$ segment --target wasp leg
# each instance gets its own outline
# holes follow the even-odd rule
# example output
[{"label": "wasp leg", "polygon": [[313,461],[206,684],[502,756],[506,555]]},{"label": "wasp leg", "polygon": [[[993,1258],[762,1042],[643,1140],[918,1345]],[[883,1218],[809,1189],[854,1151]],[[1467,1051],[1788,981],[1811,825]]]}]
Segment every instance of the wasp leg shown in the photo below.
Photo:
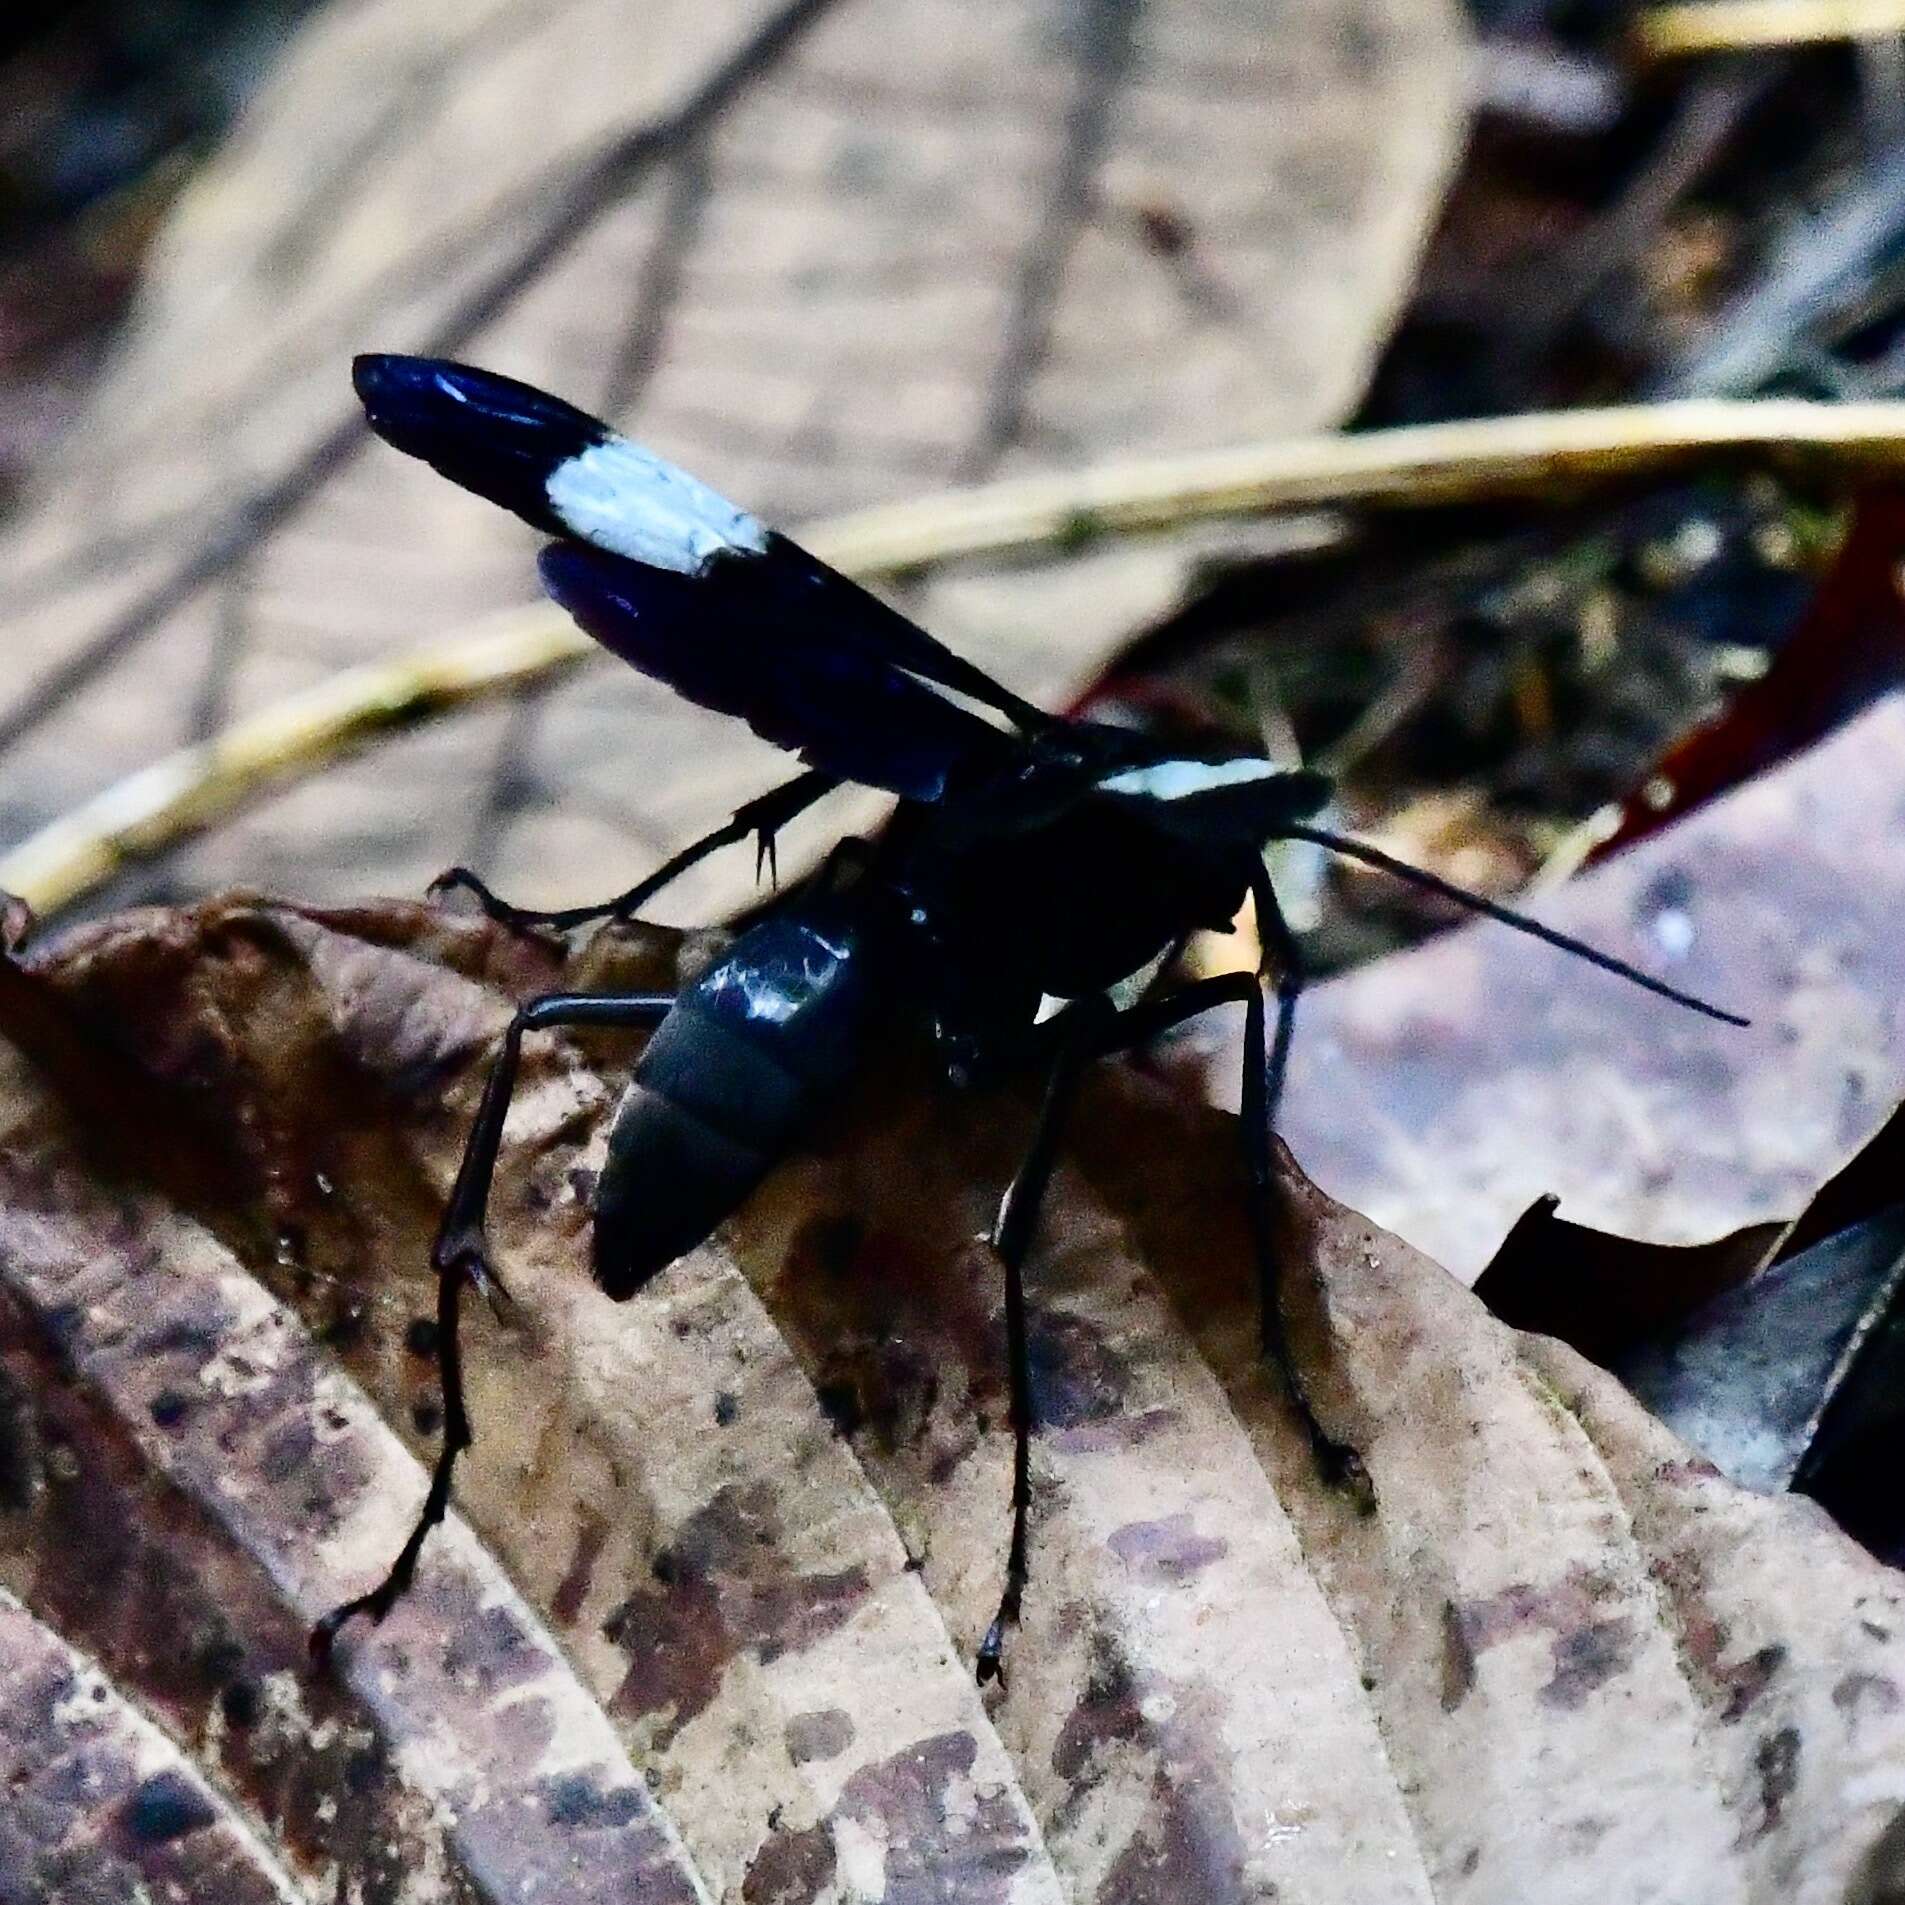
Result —
[{"label": "wasp leg", "polygon": [[[1256,982],[1247,998],[1241,1126],[1251,1184],[1251,1225],[1257,1268],[1261,1351],[1282,1375],[1322,1476],[1331,1483],[1369,1487],[1362,1460],[1354,1449],[1330,1436],[1319,1421],[1302,1372],[1289,1345],[1281,1298],[1282,1281],[1273,1228],[1275,1188],[1272,1153],[1293,1031],[1295,1007],[1306,981],[1299,948],[1283,914],[1266,869],[1258,861],[1251,882],[1263,951]],[[1266,1055],[1264,983],[1274,983],[1277,1006],[1275,1030]]]},{"label": "wasp leg", "polygon": [[443,1435],[425,1501],[402,1548],[377,1587],[328,1611],[313,1627],[309,1646],[320,1663],[327,1659],[339,1631],[357,1614],[379,1624],[411,1585],[427,1535],[446,1515],[456,1461],[473,1440],[464,1391],[460,1341],[461,1295],[466,1284],[501,1289],[488,1262],[484,1233],[486,1213],[525,1032],[559,1026],[607,1026],[636,1028],[657,1025],[675,1002],[670,994],[585,995],[560,993],[541,996],[522,1007],[510,1022],[487,1079],[430,1258],[437,1277],[437,1365],[443,1392]]},{"label": "wasp leg", "polygon": [[[1110,1029],[1103,1051],[1131,1049],[1216,1006],[1239,1003],[1245,1006],[1245,1048],[1240,1127],[1249,1186],[1249,1217],[1256,1268],[1261,1352],[1283,1378],[1320,1472],[1330,1483],[1369,1487],[1363,1465],[1354,1449],[1330,1436],[1322,1427],[1289,1344],[1283,1318],[1280,1271],[1273,1226],[1275,1188],[1271,1151],[1293,1029],[1294,1010],[1305,980],[1299,952],[1265,872],[1252,879],[1264,953],[1258,972],[1220,975],[1193,982],[1172,993],[1125,1010]],[[1274,1037],[1266,1037],[1265,983],[1275,984],[1277,1019]]]},{"label": "wasp leg", "polygon": [[1035,1425],[1023,1267],[1053,1170],[1064,1120],[1084,1069],[1097,1058],[1142,1042],[1216,1004],[1239,1001],[1257,985],[1247,974],[1199,981],[1177,993],[1116,1013],[1104,1002],[1082,1002],[1038,1029],[1055,1042],[1044,1097],[1028,1150],[1003,1198],[991,1241],[1004,1269],[1011,1426],[1015,1435],[1010,1537],[1001,1601],[977,1652],[976,1676],[981,1684],[1003,1678],[1002,1657],[1006,1634],[1018,1621],[1028,1573],[1028,1518],[1030,1502],[1030,1444]]},{"label": "wasp leg", "polygon": [[758,841],[757,879],[762,867],[772,860],[777,832],[839,784],[837,777],[810,770],[740,807],[728,822],[684,848],[639,883],[607,901],[564,909],[540,910],[521,908],[500,898],[469,868],[451,867],[430,884],[431,898],[459,889],[471,893],[486,916],[519,932],[540,929],[564,931],[600,918],[629,919],[668,884],[715,851],[754,836]]},{"label": "wasp leg", "polygon": [[1030,1444],[1035,1425],[1023,1268],[1055,1163],[1064,1120],[1085,1067],[1105,1050],[1105,1025],[1112,1015],[1091,1005],[1080,1005],[1064,1015],[1068,1031],[1048,1074],[1045,1093],[1028,1151],[1002,1199],[991,1242],[1004,1267],[1010,1412],[1014,1441],[1011,1529],[1002,1597],[977,1653],[976,1676],[981,1684],[1003,1678],[1001,1660],[1006,1633],[1017,1624],[1028,1571],[1027,1521],[1030,1503]]},{"label": "wasp leg", "polygon": [[[1011,1536],[1002,1601],[980,1647],[976,1671],[981,1682],[1000,1677],[1004,1634],[1018,1619],[1026,1580],[1030,1441],[1033,1419],[1022,1265],[1055,1161],[1063,1119],[1085,1066],[1098,1057],[1137,1047],[1216,1006],[1242,1003],[1247,1011],[1241,1128],[1249,1186],[1250,1225],[1257,1272],[1261,1347],[1283,1377],[1321,1471],[1332,1483],[1363,1475],[1359,1456],[1322,1429],[1291,1353],[1283,1323],[1273,1226],[1271,1146],[1303,973],[1299,952],[1265,873],[1252,879],[1265,952],[1258,972],[1215,975],[1110,1015],[1079,1007],[1048,1024],[1064,1027],[1031,1146],[1002,1204],[992,1243],[1006,1270],[1006,1314],[1015,1446]],[[1279,1003],[1275,1041],[1266,1038],[1265,981],[1273,981]]]},{"label": "wasp leg", "polygon": [[[1268,875],[1259,862],[1250,879],[1263,947],[1258,972],[1205,979],[1122,1013],[1115,1028],[1116,1049],[1133,1047],[1214,1006],[1242,1001],[1246,1009],[1240,1128],[1250,1189],[1249,1214],[1257,1277],[1261,1353],[1282,1375],[1320,1472],[1329,1482],[1368,1488],[1366,1473],[1356,1450],[1330,1436],[1317,1417],[1305,1380],[1290,1348],[1281,1303],[1281,1278],[1273,1224],[1275,1189],[1272,1152],[1293,1030],[1295,1008],[1306,981],[1300,951],[1280,907]],[[1265,984],[1273,985],[1278,1006],[1274,1036],[1266,1036]]]}]

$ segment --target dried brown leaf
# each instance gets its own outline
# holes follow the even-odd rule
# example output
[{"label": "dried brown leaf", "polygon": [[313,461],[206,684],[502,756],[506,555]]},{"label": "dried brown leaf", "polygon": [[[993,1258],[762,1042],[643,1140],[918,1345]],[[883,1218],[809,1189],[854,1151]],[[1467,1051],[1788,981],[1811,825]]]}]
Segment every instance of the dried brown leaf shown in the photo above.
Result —
[{"label": "dried brown leaf", "polygon": [[1665,1245],[1631,1239],[1570,1222],[1559,1216],[1553,1195],[1538,1199],[1516,1222],[1472,1287],[1495,1315],[1519,1329],[1558,1337],[1603,1366],[1633,1342],[1666,1332],[1720,1294],[1742,1286],[1773,1259],[1790,1226],[1777,1222],[1755,1225],[1703,1244]]},{"label": "dried brown leaf", "polygon": [[[764,514],[785,522],[985,475],[1234,441],[1332,422],[1352,403],[1401,291],[1459,128],[1459,30],[1445,0],[1307,0],[1273,10],[1194,0],[1125,4],[712,0],[368,0],[318,13],[168,227],[125,348],[4,547],[9,708],[0,711],[0,760],[12,837],[164,752],[340,669],[467,625],[535,594],[528,533],[404,459],[363,449],[345,374],[357,349],[445,349],[533,379],[612,415]],[[493,708],[393,744],[186,857],[172,879],[193,891],[233,878],[316,892],[413,891],[450,861],[476,859],[530,897],[617,888],[777,775],[773,754],[746,732],[607,664],[513,711]],[[1026,693],[1060,695],[1177,589],[1177,556],[1103,551],[1060,593],[949,585],[916,605]],[[681,918],[711,917],[748,885],[741,855],[670,896]],[[1161,205],[1187,241],[1167,254],[1149,240]]]},{"label": "dried brown leaf", "polygon": [[[46,1673],[106,1687],[102,1737],[158,1729],[139,1774],[196,1766],[221,1807],[194,1832],[193,1857],[240,1859],[314,1897],[340,1873],[370,1898],[537,1897],[952,1900],[1703,1900],[1874,1899],[1896,1881],[1905,1814],[1905,1590],[1805,1504],[1728,1486],[1571,1352],[1506,1330],[1441,1270],[1283,1170],[1283,1245],[1296,1341],[1331,1427],[1356,1441],[1376,1485],[1373,1510],[1319,1485],[1281,1391],[1256,1360],[1234,1126],[1109,1074],[1086,1097],[1033,1270],[1040,1413],[1032,1586],[1006,1692],[982,1702],[966,1664],[997,1589],[1009,1458],[995,1266],[975,1244],[1029,1121],[1018,1099],[948,1099],[890,1075],[779,1173],[724,1237],[618,1308],[586,1280],[585,1205],[623,1046],[534,1039],[492,1212],[512,1310],[471,1323],[476,1449],[416,1594],[374,1636],[352,1635],[335,1681],[302,1668],[303,1623],[375,1572],[419,1495],[435,1389],[406,1325],[430,1308],[425,1248],[473,1100],[483,1048],[515,998],[553,982],[662,981],[677,955],[656,935],[605,934],[559,974],[549,953],[413,907],[324,914],[242,897],[88,928],[31,957],[0,1005],[9,1036],[54,1021],[72,1037],[0,1075],[0,1516],[7,1659],[52,1663],[5,1679],[0,1735],[15,1763],[48,1763]],[[104,1859],[125,1814],[119,1782],[96,1807],[67,1791],[62,1840]],[[176,1109],[142,1165],[113,1105],[144,1121],[155,1099]],[[224,1158],[225,1176],[183,1168],[202,1144]]]},{"label": "dried brown leaf", "polygon": [[[1898,815],[1905,811],[1905,704],[1894,696],[1820,746],[1572,882],[1533,908],[1541,918],[1752,1018],[1746,1031],[1701,1020],[1494,925],[1471,926],[1320,988],[1300,1009],[1285,1127],[1295,1154],[1320,1183],[1473,1280],[1523,1211],[1551,1192],[1571,1222],[1662,1243],[1699,1244],[1759,1223],[1788,1221],[1879,1128],[1905,1092],[1905,965],[1897,925],[1905,895]],[[1212,1084],[1233,1103],[1239,1052],[1234,1042],[1210,1061]]]}]

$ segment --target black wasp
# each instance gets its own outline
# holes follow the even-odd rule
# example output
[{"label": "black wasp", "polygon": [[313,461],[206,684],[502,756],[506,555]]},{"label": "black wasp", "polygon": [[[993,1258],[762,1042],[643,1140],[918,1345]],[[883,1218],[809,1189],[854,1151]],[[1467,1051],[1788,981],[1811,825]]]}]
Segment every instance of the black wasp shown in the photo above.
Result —
[{"label": "black wasp", "polygon": [[[380,1619],[409,1585],[426,1534],[445,1514],[456,1457],[470,1442],[457,1336],[462,1288],[488,1280],[484,1218],[524,1033],[561,1025],[653,1028],[613,1118],[594,1211],[594,1276],[621,1301],[711,1234],[785,1154],[882,1033],[907,1024],[923,1031],[958,1084],[1032,1070],[1045,1076],[1044,1101],[1026,1157],[1002,1199],[992,1240],[1003,1266],[1015,1468],[1003,1598],[977,1657],[980,1679],[993,1678],[1025,1584],[1031,1397],[1023,1268],[1070,1096],[1085,1066],[1224,1003],[1246,1008],[1243,1110],[1264,1353],[1281,1365],[1326,1470],[1355,1460],[1318,1429],[1284,1348],[1269,1222],[1271,1139],[1303,969],[1263,863],[1268,841],[1301,838],[1414,882],[1709,1016],[1744,1023],[1605,954],[1311,822],[1328,797],[1325,778],[1231,751],[1189,749],[1038,710],[751,515],[570,405],[514,380],[440,360],[374,354],[356,360],[354,384],[377,434],[556,538],[539,559],[546,589],[597,641],[642,671],[798,755],[807,768],[622,895],[595,905],[539,914],[504,904],[461,868],[446,876],[507,923],[561,928],[634,913],[667,882],[717,847],[754,838],[764,853],[784,823],[848,780],[891,792],[899,805],[877,841],[843,843],[816,876],[773,905],[679,994],[546,995],[517,1012],[493,1064],[434,1248],[446,1428],[423,1511],[382,1583],[326,1616],[313,1638],[321,1650],[353,1614]],[[1193,930],[1227,926],[1253,895],[1264,951],[1263,971],[1153,986]]]}]

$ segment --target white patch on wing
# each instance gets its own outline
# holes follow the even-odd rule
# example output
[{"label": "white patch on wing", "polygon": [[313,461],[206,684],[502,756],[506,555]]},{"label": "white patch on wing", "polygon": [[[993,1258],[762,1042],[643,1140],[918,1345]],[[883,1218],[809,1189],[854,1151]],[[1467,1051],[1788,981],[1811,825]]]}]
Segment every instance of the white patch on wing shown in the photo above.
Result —
[{"label": "white patch on wing", "polygon": [[690,575],[700,572],[711,557],[724,552],[758,554],[766,550],[767,526],[683,471],[624,438],[613,436],[555,467],[545,489],[553,514],[581,541],[651,566]]},{"label": "white patch on wing", "polygon": [[1171,760],[1119,772],[1096,784],[1104,792],[1170,801],[1189,797],[1224,787],[1271,779],[1287,771],[1268,758],[1246,757],[1218,763],[1190,760]]}]

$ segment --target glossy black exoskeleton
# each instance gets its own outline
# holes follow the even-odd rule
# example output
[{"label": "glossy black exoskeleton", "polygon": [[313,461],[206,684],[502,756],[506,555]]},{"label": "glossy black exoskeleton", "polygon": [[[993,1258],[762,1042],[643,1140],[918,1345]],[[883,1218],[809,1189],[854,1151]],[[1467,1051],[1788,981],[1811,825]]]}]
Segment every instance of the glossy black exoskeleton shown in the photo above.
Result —
[{"label": "glossy black exoskeleton", "polygon": [[594,1268],[600,1287],[620,1301],[710,1236],[796,1143],[859,1067],[870,1030],[888,1003],[898,938],[890,896],[863,888],[858,894],[816,893],[773,911],[741,935],[680,993],[643,1051],[612,1121],[594,1211]]},{"label": "glossy black exoskeleton", "polygon": [[[715,848],[755,838],[770,853],[776,830],[847,779],[891,791],[900,805],[877,843],[843,843],[822,871],[744,931],[679,994],[549,995],[521,1008],[493,1064],[434,1248],[446,1429],[423,1512],[382,1583],[328,1615],[313,1637],[321,1649],[356,1612],[380,1619],[408,1585],[427,1532],[446,1512],[455,1460],[469,1442],[457,1333],[461,1291],[491,1279],[483,1223],[524,1035],[542,1027],[620,1025],[653,1030],[612,1122],[594,1209],[594,1275],[610,1296],[627,1299],[730,1216],[855,1073],[876,1030],[899,1022],[926,1035],[955,1084],[1032,1069],[1047,1085],[1028,1155],[1003,1198],[992,1240],[1003,1267],[1014,1448],[1011,1536],[1000,1608],[978,1652],[981,1679],[994,1675],[1025,1584],[1032,1398],[1023,1270],[1069,1099],[1085,1067],[1221,1003],[1245,1007],[1243,1113],[1263,1352],[1278,1363],[1325,1472],[1355,1463],[1318,1425],[1283,1342],[1270,1223],[1272,1135],[1302,971],[1262,858],[1268,841],[1303,838],[1431,889],[1699,1012],[1731,1017],[1625,963],[1315,823],[1328,783],[1254,757],[1170,749],[1127,731],[1043,714],[764,524],[568,404],[510,379],[437,360],[373,356],[357,361],[356,386],[378,434],[558,538],[540,559],[546,587],[604,646],[699,704],[734,715],[806,761],[808,771],[739,811],[631,891],[594,905],[538,914],[504,904],[461,868],[438,883],[468,887],[502,921],[561,928],[634,913],[665,883]],[[1159,989],[1150,983],[1192,931],[1225,926],[1253,898],[1264,952],[1261,970]]]}]

